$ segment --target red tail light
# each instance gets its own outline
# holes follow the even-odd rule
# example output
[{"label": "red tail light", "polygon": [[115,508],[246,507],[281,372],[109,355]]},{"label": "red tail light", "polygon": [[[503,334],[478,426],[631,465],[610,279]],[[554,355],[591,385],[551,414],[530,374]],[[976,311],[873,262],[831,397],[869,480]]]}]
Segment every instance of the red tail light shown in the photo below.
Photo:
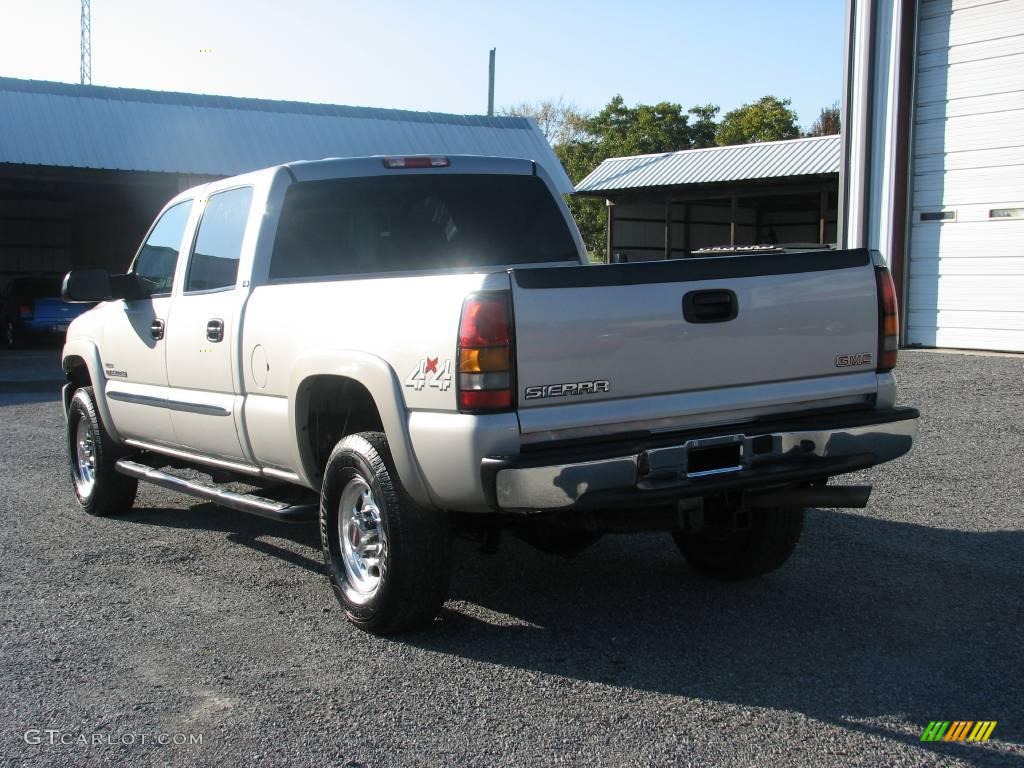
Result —
[{"label": "red tail light", "polygon": [[899,324],[896,288],[891,274],[887,268],[879,265],[876,269],[876,280],[878,296],[879,314],[879,337],[877,367],[877,372],[887,372],[896,367],[899,342]]},{"label": "red tail light", "polygon": [[31,318],[33,314],[32,306],[24,304],[19,307],[19,316],[22,318]]},{"label": "red tail light", "polygon": [[513,391],[511,311],[507,292],[475,295],[465,299],[460,323],[458,343],[458,378],[457,397],[460,411],[473,413],[511,410],[514,402]]},{"label": "red tail light", "polygon": [[444,167],[450,166],[450,161],[448,157],[426,156],[413,156],[409,157],[388,157],[383,159],[384,166],[389,169],[408,169],[421,168]]}]

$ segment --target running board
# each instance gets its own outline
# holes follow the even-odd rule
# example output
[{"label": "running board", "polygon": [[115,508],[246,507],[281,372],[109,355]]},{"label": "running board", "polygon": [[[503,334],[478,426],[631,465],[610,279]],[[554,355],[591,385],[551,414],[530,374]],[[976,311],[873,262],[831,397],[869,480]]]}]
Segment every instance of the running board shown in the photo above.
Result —
[{"label": "running board", "polygon": [[229,491],[198,482],[187,480],[138,462],[122,459],[115,463],[116,470],[120,473],[168,489],[210,501],[222,506],[276,521],[300,523],[314,520],[318,514],[318,506],[313,504],[293,505],[257,496]]}]

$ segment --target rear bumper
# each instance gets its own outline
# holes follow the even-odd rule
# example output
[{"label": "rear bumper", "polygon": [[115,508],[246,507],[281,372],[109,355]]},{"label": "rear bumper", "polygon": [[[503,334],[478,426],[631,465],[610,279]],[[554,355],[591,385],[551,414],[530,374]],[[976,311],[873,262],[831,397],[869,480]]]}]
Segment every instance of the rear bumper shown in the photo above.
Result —
[{"label": "rear bumper", "polygon": [[[918,410],[910,408],[890,409],[789,419],[777,425],[766,422],[648,438],[617,446],[550,449],[513,457],[484,458],[482,468],[483,484],[493,508],[505,511],[526,512],[650,505],[661,501],[738,490],[792,484],[855,471],[894,459],[910,451],[917,429]],[[727,466],[702,465],[694,472],[689,457],[712,446],[726,446]]]}]

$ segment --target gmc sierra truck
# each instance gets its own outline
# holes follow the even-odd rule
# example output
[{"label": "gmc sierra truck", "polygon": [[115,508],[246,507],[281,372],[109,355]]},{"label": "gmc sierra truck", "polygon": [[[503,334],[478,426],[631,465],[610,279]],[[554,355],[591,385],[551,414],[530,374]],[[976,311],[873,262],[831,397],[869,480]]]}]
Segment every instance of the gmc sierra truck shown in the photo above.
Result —
[{"label": "gmc sierra truck", "polygon": [[452,535],[472,537],[491,548],[506,531],[554,553],[573,554],[608,532],[665,531],[696,570],[723,580],[758,576],[782,566],[797,544],[806,507],[864,507],[871,486],[828,485],[828,479],[894,459],[910,450],[919,413],[896,405],[897,308],[893,281],[877,255],[865,250],[696,258],[633,264],[590,265],[571,214],[542,168],[526,159],[411,156],[301,161],[203,185],[179,194],[161,211],[125,275],[82,269],[65,277],[65,300],[101,303],[71,323],[63,353],[70,475],[78,502],[87,514],[107,515],[131,508],[140,480],[279,521],[318,521],[328,579],[352,623],[385,634],[431,622],[447,597]]}]

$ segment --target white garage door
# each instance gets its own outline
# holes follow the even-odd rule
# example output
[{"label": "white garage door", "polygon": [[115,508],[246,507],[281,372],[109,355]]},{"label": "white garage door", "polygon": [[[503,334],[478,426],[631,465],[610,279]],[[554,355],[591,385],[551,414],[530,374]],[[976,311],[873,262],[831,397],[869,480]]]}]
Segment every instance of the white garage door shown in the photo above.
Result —
[{"label": "white garage door", "polygon": [[1024,352],[1024,0],[923,0],[920,5],[916,105],[914,136],[912,213],[907,328],[908,344]]}]

